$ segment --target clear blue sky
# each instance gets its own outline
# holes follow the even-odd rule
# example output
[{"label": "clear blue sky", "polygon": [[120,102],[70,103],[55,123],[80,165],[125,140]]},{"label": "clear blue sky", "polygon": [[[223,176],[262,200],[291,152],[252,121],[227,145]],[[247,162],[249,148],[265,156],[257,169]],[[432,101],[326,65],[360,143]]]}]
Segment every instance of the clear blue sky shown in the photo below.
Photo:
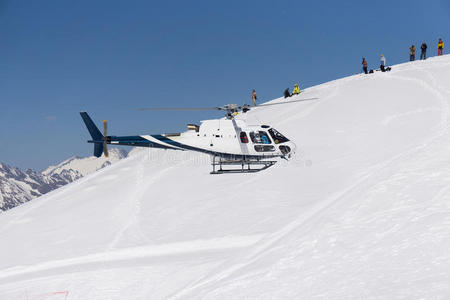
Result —
[{"label": "clear blue sky", "polygon": [[87,110],[98,124],[105,118],[109,121],[110,135],[145,134],[184,131],[186,123],[222,116],[216,113],[194,112],[161,113],[136,111],[138,107],[161,106],[214,106],[229,103],[249,103],[251,89],[256,89],[261,100],[268,100],[281,96],[283,90],[297,82],[304,88],[361,71],[361,56],[367,57],[370,69],[378,67],[380,53],[386,54],[388,65],[408,61],[408,46],[426,41],[429,46],[429,55],[435,55],[437,39],[441,36],[450,48],[450,5],[448,0],[422,1],[202,1],[75,1],[55,0],[41,1],[0,1],[0,161],[23,168],[41,169],[74,155],[92,155],[92,145],[85,142],[89,136],[78,114],[82,110]]}]

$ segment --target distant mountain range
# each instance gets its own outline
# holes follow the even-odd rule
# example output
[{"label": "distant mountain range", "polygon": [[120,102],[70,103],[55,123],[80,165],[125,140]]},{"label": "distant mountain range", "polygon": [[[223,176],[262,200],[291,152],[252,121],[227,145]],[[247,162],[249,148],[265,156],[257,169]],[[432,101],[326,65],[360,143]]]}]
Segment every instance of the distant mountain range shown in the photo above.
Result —
[{"label": "distant mountain range", "polygon": [[93,156],[84,158],[74,157],[68,159],[55,166],[51,166],[41,172],[28,169],[24,171],[18,168],[0,162],[0,210],[4,211],[29,201],[51,191],[67,184],[107,166],[117,161],[127,157],[127,152],[123,150],[112,148],[109,152],[109,158],[103,157],[97,158]]}]

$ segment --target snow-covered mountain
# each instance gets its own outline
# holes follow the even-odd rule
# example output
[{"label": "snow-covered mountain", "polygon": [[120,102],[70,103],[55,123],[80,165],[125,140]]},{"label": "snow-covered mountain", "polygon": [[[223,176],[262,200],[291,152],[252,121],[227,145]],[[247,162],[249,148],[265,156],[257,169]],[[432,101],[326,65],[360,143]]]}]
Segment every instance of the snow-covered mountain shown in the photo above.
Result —
[{"label": "snow-covered mountain", "polygon": [[66,170],[76,170],[76,172],[82,176],[85,176],[94,172],[117,161],[126,157],[128,152],[123,149],[111,148],[109,152],[108,158],[102,156],[98,158],[93,156],[83,158],[77,157],[73,157],[66,160],[55,166],[51,166],[41,172],[44,175],[49,175],[60,174]]},{"label": "snow-covered mountain", "polygon": [[81,177],[79,173],[73,170],[63,170],[61,173],[50,176],[43,175],[30,169],[23,171],[17,168],[0,163],[0,210],[6,210],[31,200],[59,187],[71,182]]},{"label": "snow-covered mountain", "polygon": [[289,161],[282,160],[267,170],[253,174],[210,175],[209,158],[201,154],[146,149],[103,169],[0,215],[0,299],[61,299],[74,300],[97,299],[359,299],[446,299],[450,293],[450,158],[450,55],[393,66],[392,72],[351,76],[306,89],[298,98],[319,97],[319,100],[253,109],[244,116],[249,124],[269,123],[296,143],[298,150],[295,158]]},{"label": "snow-covered mountain", "polygon": [[84,158],[74,157],[64,161],[56,166],[52,166],[41,172],[37,172],[30,169],[24,171],[17,168],[0,163],[0,210],[7,210],[21,204],[29,201],[51,191],[96,171],[127,156],[126,151],[112,148],[108,158],[103,157],[97,158],[92,156]]}]

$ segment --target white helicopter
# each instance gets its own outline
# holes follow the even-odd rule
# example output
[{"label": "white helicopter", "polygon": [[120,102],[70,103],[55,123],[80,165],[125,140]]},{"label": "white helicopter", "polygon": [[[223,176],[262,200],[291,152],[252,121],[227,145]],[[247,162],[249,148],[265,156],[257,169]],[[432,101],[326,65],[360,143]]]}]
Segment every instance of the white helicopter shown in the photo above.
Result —
[{"label": "white helicopter", "polygon": [[234,117],[240,112],[245,113],[254,107],[263,107],[317,99],[316,97],[285,102],[264,104],[255,106],[230,104],[218,107],[202,108],[144,108],[138,109],[155,111],[168,110],[217,110],[226,112],[226,117],[222,119],[208,120],[202,121],[200,126],[193,124],[187,124],[188,131],[182,133],[149,135],[125,136],[107,136],[107,120],[103,121],[104,134],[102,134],[86,112],[79,112],[92,138],[88,143],[94,143],[94,156],[99,157],[103,154],[108,157],[107,144],[140,147],[146,147],[185,151],[194,151],[212,155],[212,174],[257,172],[268,168],[276,163],[273,158],[279,157],[288,159],[295,153],[296,145],[270,125],[247,125],[245,121]]}]

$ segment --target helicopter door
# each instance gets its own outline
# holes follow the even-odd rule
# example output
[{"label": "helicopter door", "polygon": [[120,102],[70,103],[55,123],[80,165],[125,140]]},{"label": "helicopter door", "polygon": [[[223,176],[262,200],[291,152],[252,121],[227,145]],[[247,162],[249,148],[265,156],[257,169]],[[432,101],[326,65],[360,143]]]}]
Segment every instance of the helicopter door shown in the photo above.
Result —
[{"label": "helicopter door", "polygon": [[236,133],[236,139],[238,136],[238,132],[239,134],[239,138],[238,142],[240,150],[240,153],[243,155],[247,155],[249,154],[248,143],[249,140],[246,132],[244,131],[240,131],[242,130],[241,127],[238,126],[234,118],[233,117],[232,122],[234,130]]},{"label": "helicopter door", "polygon": [[249,139],[246,132],[245,131],[241,131],[239,134],[239,142],[240,150],[242,154],[246,155],[249,153],[248,148]]}]

